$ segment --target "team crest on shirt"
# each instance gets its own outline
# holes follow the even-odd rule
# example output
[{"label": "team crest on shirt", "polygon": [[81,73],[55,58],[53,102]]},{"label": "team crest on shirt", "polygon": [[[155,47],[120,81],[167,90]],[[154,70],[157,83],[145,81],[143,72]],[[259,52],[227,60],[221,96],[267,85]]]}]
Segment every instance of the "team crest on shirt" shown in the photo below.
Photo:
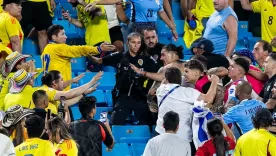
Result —
[{"label": "team crest on shirt", "polygon": [[154,56],[153,54],[153,58],[156,62],[157,61],[159,57],[158,56],[156,53]]},{"label": "team crest on shirt", "polygon": [[141,67],[143,65],[143,61],[144,60],[140,59],[139,58],[138,63]]}]

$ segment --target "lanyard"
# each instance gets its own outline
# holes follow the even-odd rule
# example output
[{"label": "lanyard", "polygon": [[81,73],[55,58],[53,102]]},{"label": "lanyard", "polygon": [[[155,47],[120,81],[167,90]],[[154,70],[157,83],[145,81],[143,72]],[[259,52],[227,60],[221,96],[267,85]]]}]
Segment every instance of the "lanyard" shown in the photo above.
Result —
[{"label": "lanyard", "polygon": [[177,86],[176,86],[169,91],[162,99],[159,105],[159,109],[160,107],[161,106],[163,102],[169,94],[170,94],[176,89],[180,87],[178,84]]}]

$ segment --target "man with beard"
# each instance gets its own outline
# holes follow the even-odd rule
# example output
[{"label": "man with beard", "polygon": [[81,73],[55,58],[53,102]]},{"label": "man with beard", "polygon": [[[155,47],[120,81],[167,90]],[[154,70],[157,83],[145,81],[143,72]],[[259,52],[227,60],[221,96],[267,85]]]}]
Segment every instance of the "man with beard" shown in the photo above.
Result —
[{"label": "man with beard", "polygon": [[164,64],[162,60],[160,60],[161,56],[161,51],[164,45],[160,43],[158,43],[158,37],[155,29],[153,28],[148,28],[143,31],[144,44],[145,42],[146,48],[147,54],[148,54],[154,58],[157,62],[160,67],[162,67]]}]

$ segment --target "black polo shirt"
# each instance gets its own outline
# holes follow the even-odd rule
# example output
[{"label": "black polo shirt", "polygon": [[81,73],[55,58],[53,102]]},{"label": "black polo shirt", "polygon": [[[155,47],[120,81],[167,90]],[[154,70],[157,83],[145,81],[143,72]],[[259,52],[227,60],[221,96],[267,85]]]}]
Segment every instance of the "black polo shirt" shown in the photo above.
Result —
[{"label": "black polo shirt", "polygon": [[266,103],[269,99],[270,98],[272,97],[272,91],[273,87],[276,82],[276,74],[270,78],[265,84],[264,87],[260,93],[260,97],[264,98],[263,99],[263,102]]},{"label": "black polo shirt", "polygon": [[163,44],[157,43],[153,48],[149,48],[149,47],[146,49],[147,53],[148,54],[154,58],[157,62],[160,67],[164,66],[163,65],[163,61],[160,60],[161,56],[161,53],[162,49],[164,46]]}]

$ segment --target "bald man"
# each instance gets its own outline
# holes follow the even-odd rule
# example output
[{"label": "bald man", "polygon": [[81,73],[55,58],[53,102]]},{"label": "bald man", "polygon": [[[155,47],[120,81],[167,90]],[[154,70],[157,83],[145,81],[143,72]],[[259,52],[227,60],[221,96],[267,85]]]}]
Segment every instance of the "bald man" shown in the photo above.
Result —
[{"label": "bald man", "polygon": [[239,81],[236,87],[235,97],[239,100],[239,104],[236,105],[232,107],[223,115],[223,119],[226,124],[230,124],[230,123],[234,124],[236,123],[240,129],[241,135],[249,131],[254,128],[253,124],[251,119],[254,114],[255,116],[256,111],[262,108],[266,108],[266,105],[262,102],[258,100],[255,100],[251,98],[252,88],[251,84],[246,81]]}]

